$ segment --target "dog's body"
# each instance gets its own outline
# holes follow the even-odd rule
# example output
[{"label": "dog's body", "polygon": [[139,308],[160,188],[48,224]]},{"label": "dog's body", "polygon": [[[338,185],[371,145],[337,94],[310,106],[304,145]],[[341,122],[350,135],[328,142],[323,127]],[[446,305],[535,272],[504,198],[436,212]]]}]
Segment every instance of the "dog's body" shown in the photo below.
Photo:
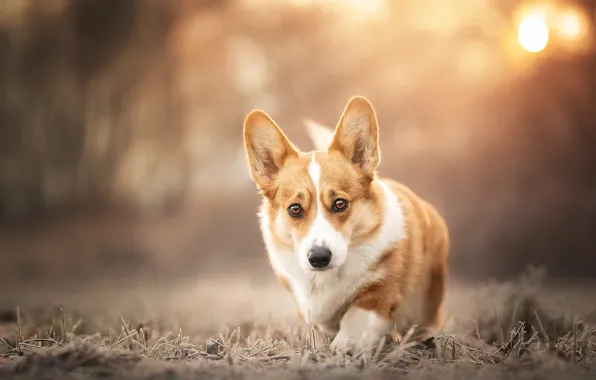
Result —
[{"label": "dog's body", "polygon": [[284,287],[292,293],[300,316],[334,339],[332,345],[339,348],[357,347],[362,348],[372,345],[392,327],[402,330],[414,324],[434,332],[442,325],[441,309],[445,285],[449,239],[446,225],[435,209],[402,184],[376,176],[376,169],[379,161],[377,120],[373,108],[365,98],[356,97],[351,99],[344,112],[327,150],[303,153],[293,146],[275,123],[262,111],[252,111],[245,120],[244,135],[251,176],[258,186],[263,196],[259,220],[271,265]]}]

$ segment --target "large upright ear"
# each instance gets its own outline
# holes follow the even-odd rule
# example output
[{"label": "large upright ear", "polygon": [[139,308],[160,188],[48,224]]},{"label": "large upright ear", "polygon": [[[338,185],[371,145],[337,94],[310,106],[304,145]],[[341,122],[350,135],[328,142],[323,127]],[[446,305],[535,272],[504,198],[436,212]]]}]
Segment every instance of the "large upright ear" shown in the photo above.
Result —
[{"label": "large upright ear", "polygon": [[372,177],[376,170],[379,163],[380,157],[378,146],[378,129],[375,111],[369,101],[363,97],[356,96],[350,99],[344,111],[337,127],[332,141],[329,147],[329,151],[335,150],[340,152],[355,166],[364,171],[364,173]]},{"label": "large upright ear", "polygon": [[260,110],[253,110],[247,116],[244,122],[244,142],[249,164],[251,177],[256,183],[259,188],[266,193],[270,190],[277,174],[282,167],[285,161],[290,157],[298,155],[298,151],[291,143],[282,131],[272,119],[264,112]]}]

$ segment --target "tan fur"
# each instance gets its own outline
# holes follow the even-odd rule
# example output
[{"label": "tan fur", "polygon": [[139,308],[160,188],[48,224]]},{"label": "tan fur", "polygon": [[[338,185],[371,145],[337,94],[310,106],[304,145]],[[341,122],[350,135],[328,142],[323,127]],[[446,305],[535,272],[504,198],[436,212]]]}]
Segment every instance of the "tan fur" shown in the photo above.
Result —
[{"label": "tan fur", "polygon": [[400,315],[406,319],[397,327],[403,332],[413,323],[435,331],[442,327],[443,322],[441,310],[444,296],[449,246],[449,238],[446,224],[435,209],[403,184],[387,179],[383,179],[397,196],[405,214],[408,238],[401,241],[392,249],[386,252],[377,264],[377,268],[385,269],[387,274],[382,279],[363,288],[356,297],[354,303],[365,309],[374,310],[385,319],[399,320],[399,309],[406,295],[422,291],[423,300],[421,313],[422,319],[412,320],[410,315]]},{"label": "tan fur", "polygon": [[[313,316],[315,325],[333,335],[344,330],[343,336],[355,328],[341,319],[348,309],[374,312],[379,320],[395,326],[402,332],[415,323],[425,330],[436,331],[443,323],[441,310],[444,296],[449,246],[449,236],[445,222],[434,208],[405,186],[392,180],[379,178],[375,173],[380,160],[378,145],[378,127],[374,109],[364,97],[353,97],[341,117],[328,150],[314,153],[301,153],[287,138],[274,121],[261,111],[252,111],[245,120],[244,131],[245,144],[251,176],[263,195],[261,226],[266,238],[270,260],[284,288],[292,292],[300,316],[306,321],[304,306],[304,291],[310,292],[308,298],[325,291],[325,286],[335,286],[337,276],[350,276],[339,267],[330,269],[327,273],[312,275],[311,283],[297,296],[298,286],[309,278],[310,274],[298,281],[282,271],[297,273],[287,263],[292,261],[301,241],[312,233],[314,220],[324,220],[327,226],[349,242],[349,254],[357,247],[375,246],[383,242],[387,232],[385,216],[388,209],[386,187],[395,194],[397,201],[389,200],[403,215],[404,238],[388,245],[382,252],[367,252],[376,260],[366,265],[364,276],[353,278],[363,283],[356,291],[345,295],[345,301],[333,299],[331,314],[321,310]],[[286,211],[293,204],[299,204],[304,212],[301,218],[292,218]],[[348,200],[348,207],[342,212],[332,211],[333,203],[339,198]],[[314,182],[312,169],[321,175]],[[351,270],[361,270],[357,265]]]}]

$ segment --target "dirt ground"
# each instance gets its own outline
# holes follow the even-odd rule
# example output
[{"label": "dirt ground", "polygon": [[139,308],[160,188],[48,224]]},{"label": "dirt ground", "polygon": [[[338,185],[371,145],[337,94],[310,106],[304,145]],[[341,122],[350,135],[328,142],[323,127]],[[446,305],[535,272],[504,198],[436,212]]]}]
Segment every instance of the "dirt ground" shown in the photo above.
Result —
[{"label": "dirt ground", "polygon": [[596,378],[596,284],[557,284],[535,271],[512,283],[465,284],[451,281],[446,301],[448,320],[443,333],[423,345],[406,341],[394,342],[389,335],[380,348],[348,356],[331,354],[324,342],[308,327],[298,323],[291,299],[272,278],[202,278],[192,283],[149,284],[96,284],[92,287],[40,284],[2,292],[0,320],[0,379],[248,379],[367,378],[371,379],[410,378],[446,379],[465,378],[499,379]]}]

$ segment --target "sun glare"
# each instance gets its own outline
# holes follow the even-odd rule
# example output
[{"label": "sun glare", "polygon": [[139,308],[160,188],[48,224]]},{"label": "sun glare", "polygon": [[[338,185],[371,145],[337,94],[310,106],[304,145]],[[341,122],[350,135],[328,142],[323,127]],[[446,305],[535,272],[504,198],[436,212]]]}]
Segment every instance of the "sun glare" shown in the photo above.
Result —
[{"label": "sun glare", "polygon": [[521,22],[518,29],[518,40],[521,46],[526,50],[530,52],[538,52],[544,49],[548,43],[549,35],[549,30],[543,18],[538,15],[528,15]]}]

